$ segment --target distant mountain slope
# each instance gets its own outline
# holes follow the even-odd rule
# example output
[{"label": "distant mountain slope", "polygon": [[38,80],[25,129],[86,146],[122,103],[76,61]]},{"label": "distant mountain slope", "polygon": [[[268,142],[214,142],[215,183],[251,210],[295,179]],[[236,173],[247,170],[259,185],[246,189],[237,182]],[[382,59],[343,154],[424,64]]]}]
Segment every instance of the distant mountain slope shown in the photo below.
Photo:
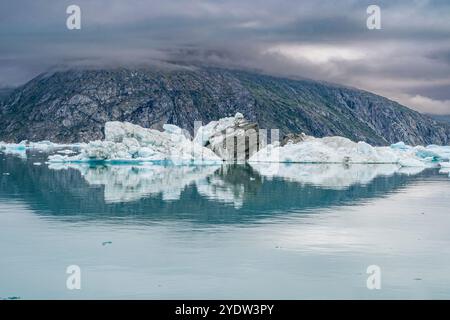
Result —
[{"label": "distant mountain slope", "polygon": [[47,139],[57,142],[87,141],[102,138],[104,122],[111,120],[128,121],[146,127],[160,128],[165,122],[175,124],[192,131],[194,121],[199,120],[205,123],[233,114],[238,111],[251,121],[256,121],[263,129],[279,128],[282,133],[301,132],[316,136],[341,135],[357,141],[361,140],[377,145],[390,144],[401,140],[411,144],[449,144],[450,130],[448,126],[385,98],[361,90],[324,83],[305,80],[292,80],[253,73],[212,68],[152,69],[72,70],[41,75],[14,91],[0,107],[0,140],[17,141],[24,139],[37,140]]},{"label": "distant mountain slope", "polygon": [[430,115],[432,114],[428,115],[433,119],[437,121],[437,122],[441,122],[450,124],[450,115]]},{"label": "distant mountain slope", "polygon": [[12,93],[14,89],[12,88],[0,88],[0,101],[7,99],[8,96]]}]

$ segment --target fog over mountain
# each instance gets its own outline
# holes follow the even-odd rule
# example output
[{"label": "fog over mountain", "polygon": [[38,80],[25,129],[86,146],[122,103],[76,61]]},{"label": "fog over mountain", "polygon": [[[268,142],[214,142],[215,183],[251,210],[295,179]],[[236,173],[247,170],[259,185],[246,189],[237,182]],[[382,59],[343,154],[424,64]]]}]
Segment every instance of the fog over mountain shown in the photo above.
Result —
[{"label": "fog over mountain", "polygon": [[374,92],[422,112],[438,114],[450,114],[450,2],[442,0],[424,0],[376,1],[381,9],[381,30],[370,30],[366,28],[367,7],[374,3],[364,0],[303,0],[271,0],[262,2],[255,0],[204,0],[182,1],[102,0],[94,1],[80,0],[75,3],[81,8],[81,30],[67,30],[66,25],[66,7],[73,3],[65,1],[20,1],[4,0],[0,4],[0,87],[19,86],[41,73],[61,67],[89,66],[102,68],[129,67],[174,61],[220,67],[262,71],[274,75],[305,78],[333,82]]}]

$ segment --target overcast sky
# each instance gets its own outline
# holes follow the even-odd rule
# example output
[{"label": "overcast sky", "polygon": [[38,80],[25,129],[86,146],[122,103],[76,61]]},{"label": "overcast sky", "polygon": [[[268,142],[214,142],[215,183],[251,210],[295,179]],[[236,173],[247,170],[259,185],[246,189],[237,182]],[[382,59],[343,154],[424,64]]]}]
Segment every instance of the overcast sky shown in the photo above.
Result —
[{"label": "overcast sky", "polygon": [[[271,1],[253,0],[70,0],[1,0],[0,8],[0,87],[20,85],[40,73],[57,67],[82,65],[103,66],[150,64],[162,61],[182,61],[186,63],[206,63],[220,66],[257,69],[273,74],[324,80],[365,89],[385,96],[423,112],[450,114],[450,0],[373,1],[357,0],[275,0]],[[81,9],[81,30],[67,30],[66,25],[66,7],[76,3]],[[366,26],[367,6],[375,3],[381,7],[381,30],[369,30]]]}]

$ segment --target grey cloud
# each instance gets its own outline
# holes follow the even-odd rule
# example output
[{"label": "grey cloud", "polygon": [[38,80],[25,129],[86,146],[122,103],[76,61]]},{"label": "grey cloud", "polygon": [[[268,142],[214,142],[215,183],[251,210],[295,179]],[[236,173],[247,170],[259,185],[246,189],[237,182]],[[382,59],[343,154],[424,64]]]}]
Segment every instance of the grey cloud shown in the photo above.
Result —
[{"label": "grey cloud", "polygon": [[[377,1],[382,11],[382,30],[369,31],[366,27],[366,8],[374,1],[358,0],[308,0],[304,1],[288,0],[259,1],[255,0],[155,0],[149,1],[139,0],[121,1],[117,0],[21,1],[5,0],[0,3],[0,86],[17,85],[48,69],[64,66],[99,66],[160,63],[174,61],[259,70],[267,73],[324,80],[358,87],[407,102],[413,101],[412,107],[422,110],[420,102],[427,103],[427,111],[433,112],[433,106],[442,106],[438,101],[448,101],[450,80],[450,3],[446,1],[386,1]],[[82,31],[68,31],[65,27],[65,8],[74,2],[82,8]],[[322,49],[325,54],[321,61],[310,61],[311,53],[300,51]],[[279,52],[272,50],[281,46],[292,48],[294,52]],[[406,97],[422,96],[429,99],[406,99]],[[362,56],[352,59],[353,52]],[[351,51],[347,60],[345,48]]]}]

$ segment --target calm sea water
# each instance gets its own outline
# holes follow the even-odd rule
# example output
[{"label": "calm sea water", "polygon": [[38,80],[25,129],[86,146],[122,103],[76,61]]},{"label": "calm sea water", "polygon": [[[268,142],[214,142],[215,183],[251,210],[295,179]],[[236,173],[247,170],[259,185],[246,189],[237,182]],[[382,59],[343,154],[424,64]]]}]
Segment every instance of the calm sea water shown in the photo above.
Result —
[{"label": "calm sea water", "polygon": [[[49,166],[44,163],[46,155],[30,153],[25,157],[0,154],[0,298],[19,297],[23,299],[188,299],[247,299],[359,298],[363,299],[396,298],[450,298],[450,179],[436,170],[399,170],[393,166],[292,165],[279,167],[240,165],[197,167],[139,166]],[[66,267],[77,264],[81,269],[81,290],[67,290],[66,285]],[[369,290],[366,285],[368,265],[378,265],[381,270],[381,290]]]}]

